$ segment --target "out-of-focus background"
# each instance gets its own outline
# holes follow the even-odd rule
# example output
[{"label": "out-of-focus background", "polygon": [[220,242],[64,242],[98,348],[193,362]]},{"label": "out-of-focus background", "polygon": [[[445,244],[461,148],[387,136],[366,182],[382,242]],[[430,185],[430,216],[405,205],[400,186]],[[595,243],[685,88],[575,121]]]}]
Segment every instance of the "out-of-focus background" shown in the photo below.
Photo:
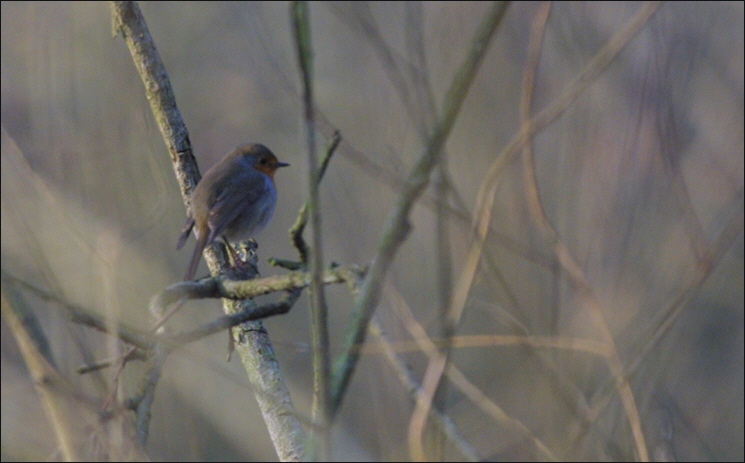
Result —
[{"label": "out-of-focus background", "polygon": [[[737,2],[665,3],[609,67],[569,108],[534,140],[538,185],[546,214],[583,273],[604,316],[631,387],[645,440],[654,459],[743,460],[743,443],[743,2]],[[2,272],[50,291],[66,301],[146,330],[149,297],[182,277],[194,240],[178,253],[174,246],[186,215],[169,160],[124,42],[112,36],[108,3],[2,2]],[[488,237],[456,334],[487,336],[480,346],[455,348],[451,360],[483,396],[479,401],[444,379],[443,408],[481,459],[545,459],[537,441],[557,459],[618,460],[638,458],[630,425],[606,358],[581,348],[561,349],[503,342],[507,335],[604,340],[597,323],[530,217],[521,162],[515,161],[501,175]],[[311,3],[317,103],[324,135],[338,128],[345,138],[321,187],[326,261],[367,264],[374,253],[402,181],[423,150],[422,132],[435,117],[428,100],[441,110],[445,92],[490,4],[482,3]],[[277,172],[279,202],[273,222],[258,238],[262,275],[282,272],[265,263],[268,257],[296,258],[287,232],[307,194],[307,171],[298,75],[288,4],[280,2],[146,3],[140,5],[169,73],[202,172],[240,142],[263,142],[292,167]],[[473,237],[468,227],[486,171],[518,129],[520,92],[531,26],[540,3],[511,4],[446,145],[448,179],[448,247],[437,240],[435,208],[423,201],[412,213],[413,230],[392,267],[376,314],[390,340],[411,341],[406,310],[434,337],[441,334],[442,264],[457,284]],[[171,356],[158,390],[147,452],[153,460],[277,459],[240,364],[225,362],[226,337],[217,334]],[[364,356],[333,432],[332,458],[340,460],[392,460],[409,458],[406,438],[413,398],[381,354]],[[550,105],[605,43],[639,11],[640,3],[554,3],[536,78],[533,113]],[[4,318],[2,328],[2,460],[59,459],[50,424]],[[80,377],[74,371],[82,362],[110,357],[115,341],[69,322],[57,304],[26,294],[60,370],[79,392],[104,400],[111,388],[111,371]],[[305,296],[290,314],[266,321],[299,413],[309,417],[312,385],[308,304]],[[353,304],[346,287],[328,287],[333,349],[336,354]],[[174,327],[190,327],[221,314],[218,302],[191,303],[172,322]],[[399,351],[419,381],[427,359],[418,349]],[[124,371],[124,388],[133,387],[141,371],[135,365]],[[440,458],[464,458],[446,438]],[[500,407],[510,419],[496,419],[486,399]]]}]

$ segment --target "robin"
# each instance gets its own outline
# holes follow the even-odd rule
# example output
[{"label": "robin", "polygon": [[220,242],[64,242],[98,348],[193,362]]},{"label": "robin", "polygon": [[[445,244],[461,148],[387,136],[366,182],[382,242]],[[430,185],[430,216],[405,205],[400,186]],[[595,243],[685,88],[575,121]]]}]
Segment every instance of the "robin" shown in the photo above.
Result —
[{"label": "robin", "polygon": [[277,201],[277,192],[273,177],[277,169],[290,165],[279,161],[268,148],[260,144],[244,144],[229,153],[207,171],[192,193],[191,214],[188,218],[179,238],[177,248],[181,250],[193,227],[197,238],[197,243],[184,279],[191,280],[195,275],[203,250],[218,238],[222,239],[230,250],[229,242],[239,242],[254,236],[266,226],[272,217]]}]

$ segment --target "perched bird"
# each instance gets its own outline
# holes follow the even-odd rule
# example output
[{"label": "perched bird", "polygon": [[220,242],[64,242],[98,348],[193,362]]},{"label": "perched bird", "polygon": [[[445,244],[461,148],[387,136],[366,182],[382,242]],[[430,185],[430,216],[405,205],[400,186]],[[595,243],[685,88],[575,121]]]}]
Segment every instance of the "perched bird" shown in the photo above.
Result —
[{"label": "perched bird", "polygon": [[279,161],[268,148],[260,144],[244,144],[229,153],[207,171],[192,193],[191,200],[191,215],[187,220],[179,238],[177,248],[181,250],[193,227],[197,238],[197,243],[184,279],[191,280],[195,274],[204,249],[220,237],[232,252],[228,242],[239,242],[254,236],[266,226],[272,217],[277,201],[277,192],[273,177],[277,169],[290,165]]}]

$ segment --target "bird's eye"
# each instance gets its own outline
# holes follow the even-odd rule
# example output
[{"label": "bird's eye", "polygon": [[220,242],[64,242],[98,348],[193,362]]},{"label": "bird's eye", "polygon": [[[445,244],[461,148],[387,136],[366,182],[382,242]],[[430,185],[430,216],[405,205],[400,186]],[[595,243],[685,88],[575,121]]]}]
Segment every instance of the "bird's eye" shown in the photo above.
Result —
[{"label": "bird's eye", "polygon": [[265,157],[264,157],[260,159],[260,163],[263,165],[265,165],[269,164],[269,159]]}]

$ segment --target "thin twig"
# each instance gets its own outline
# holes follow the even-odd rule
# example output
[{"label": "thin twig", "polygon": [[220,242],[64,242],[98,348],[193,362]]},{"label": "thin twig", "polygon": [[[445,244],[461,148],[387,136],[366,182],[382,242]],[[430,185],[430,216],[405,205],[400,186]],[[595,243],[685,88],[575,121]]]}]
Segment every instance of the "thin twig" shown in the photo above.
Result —
[{"label": "thin twig", "polygon": [[[293,267],[292,269],[307,268],[309,249],[303,237],[303,233],[307,224],[309,206],[309,199],[301,208],[294,223],[289,232],[293,243],[299,254],[301,265],[275,259],[273,264],[282,266],[286,268]],[[318,182],[320,182],[324,176],[331,159],[342,139],[341,134],[336,130],[332,136],[326,151],[317,175]]]},{"label": "thin twig", "polygon": [[309,167],[309,197],[308,202],[313,243],[310,256],[311,287],[309,292],[311,305],[311,328],[313,351],[314,389],[312,413],[314,426],[311,435],[311,448],[314,453],[310,459],[327,460],[330,445],[329,422],[329,394],[330,354],[328,324],[328,312],[321,275],[323,268],[322,225],[320,209],[319,180],[316,155],[315,136],[316,131],[313,107],[313,62],[308,1],[293,2],[292,15],[299,62],[303,85],[303,97]]}]

